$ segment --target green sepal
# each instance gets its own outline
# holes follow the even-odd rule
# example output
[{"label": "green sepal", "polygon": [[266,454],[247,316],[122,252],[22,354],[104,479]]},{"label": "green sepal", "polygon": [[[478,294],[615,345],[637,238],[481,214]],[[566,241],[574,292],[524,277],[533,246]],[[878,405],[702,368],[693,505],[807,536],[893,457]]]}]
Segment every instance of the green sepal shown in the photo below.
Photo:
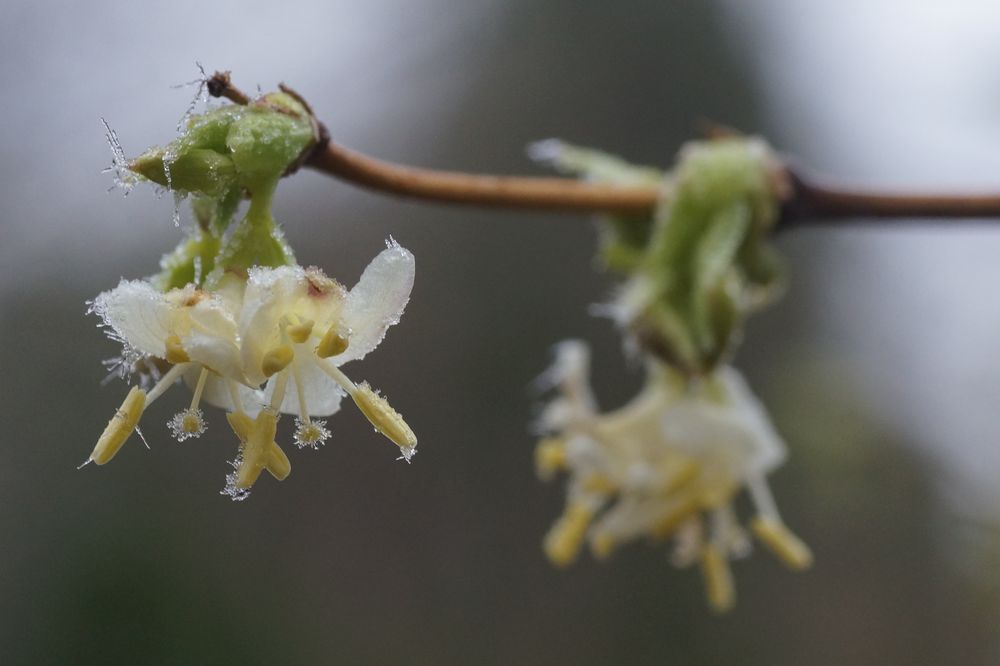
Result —
[{"label": "green sepal", "polygon": [[243,198],[242,188],[236,186],[220,196],[216,197],[195,196],[191,202],[192,210],[199,227],[221,238],[232,222],[234,216]]},{"label": "green sepal", "polygon": [[199,228],[190,232],[171,253],[164,255],[160,263],[162,271],[150,279],[153,286],[164,292],[174,288],[182,288],[191,283],[200,287],[215,265],[215,259],[220,250],[221,239]]},{"label": "green sepal", "polygon": [[285,240],[284,236],[271,213],[271,197],[277,184],[276,178],[271,183],[263,185],[251,199],[250,206],[245,217],[235,227],[227,237],[215,261],[215,268],[206,281],[211,287],[225,272],[245,274],[248,269],[254,266],[276,267],[296,264],[294,253]]},{"label": "green sepal", "polygon": [[240,182],[253,193],[257,189],[264,187],[271,181],[281,176],[303,153],[315,141],[314,130],[309,114],[295,99],[284,93],[274,93],[266,96],[257,102],[246,107],[238,120],[231,125],[226,137],[226,144],[240,177]]},{"label": "green sepal", "polygon": [[131,162],[130,167],[132,171],[159,185],[178,192],[192,192],[207,196],[216,196],[228,190],[236,180],[237,176],[234,163],[229,157],[207,149],[189,149],[171,154],[170,149],[159,148],[148,151]]}]

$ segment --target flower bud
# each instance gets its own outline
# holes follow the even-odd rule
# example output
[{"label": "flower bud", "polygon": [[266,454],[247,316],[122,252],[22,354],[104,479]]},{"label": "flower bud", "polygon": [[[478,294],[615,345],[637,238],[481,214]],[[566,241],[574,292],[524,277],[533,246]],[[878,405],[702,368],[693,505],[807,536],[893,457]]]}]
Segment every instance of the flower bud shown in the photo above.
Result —
[{"label": "flower bud", "polygon": [[171,146],[166,149],[160,148],[153,149],[134,159],[129,166],[132,171],[160,185],[176,191],[193,192],[209,196],[219,195],[229,190],[238,176],[232,158],[209,149],[179,147]]}]

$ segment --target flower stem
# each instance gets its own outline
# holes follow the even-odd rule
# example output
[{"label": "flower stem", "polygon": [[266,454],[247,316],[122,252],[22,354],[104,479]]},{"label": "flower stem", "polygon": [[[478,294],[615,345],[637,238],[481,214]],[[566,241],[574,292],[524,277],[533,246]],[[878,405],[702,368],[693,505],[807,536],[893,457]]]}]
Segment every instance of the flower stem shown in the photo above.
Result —
[{"label": "flower stem", "polygon": [[[306,165],[326,174],[381,192],[440,202],[486,206],[570,212],[594,212],[634,214],[652,211],[661,197],[659,188],[650,186],[626,187],[579,181],[565,178],[499,176],[435,170],[396,164],[364,155],[330,141],[325,128],[320,124],[320,139],[304,161]],[[960,193],[888,192],[828,184],[783,165],[777,179],[788,185],[778,189],[783,212],[778,229],[787,229],[805,224],[839,222],[853,218],[884,222],[893,219],[911,221],[939,221],[944,218],[1000,220],[1000,193]],[[247,104],[252,100],[231,83],[229,72],[216,72],[207,82],[210,95],[227,98],[237,104]],[[292,90],[283,85],[281,89],[301,100]]]}]

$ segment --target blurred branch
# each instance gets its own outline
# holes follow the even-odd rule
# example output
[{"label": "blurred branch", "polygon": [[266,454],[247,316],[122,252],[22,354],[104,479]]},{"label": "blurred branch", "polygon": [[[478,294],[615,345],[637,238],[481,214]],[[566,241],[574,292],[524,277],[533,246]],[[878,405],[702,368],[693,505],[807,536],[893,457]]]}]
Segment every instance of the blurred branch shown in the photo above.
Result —
[{"label": "blurred branch", "polygon": [[[517,177],[473,174],[405,166],[377,159],[331,142],[325,127],[319,123],[319,140],[304,160],[305,165],[332,176],[378,191],[432,201],[487,206],[574,212],[597,212],[633,214],[651,211],[659,201],[660,191],[655,187],[629,187],[608,185],[555,177]],[[786,229],[805,224],[854,218],[882,221],[892,219],[917,220],[939,220],[943,218],[1000,218],[1000,194],[920,193],[886,192],[834,185],[783,164],[783,174],[776,174],[784,210],[779,227]],[[229,72],[217,72],[205,82],[211,96],[227,98],[237,104],[247,104],[252,100],[231,83]],[[281,85],[283,91],[296,97],[308,108],[304,100],[287,86]]]}]

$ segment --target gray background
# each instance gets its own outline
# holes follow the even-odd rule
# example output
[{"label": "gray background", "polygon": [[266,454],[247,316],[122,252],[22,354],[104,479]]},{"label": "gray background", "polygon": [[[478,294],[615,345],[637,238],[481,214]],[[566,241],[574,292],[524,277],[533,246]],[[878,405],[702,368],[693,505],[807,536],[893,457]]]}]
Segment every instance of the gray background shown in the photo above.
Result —
[{"label": "gray background", "polygon": [[553,342],[579,336],[595,345],[594,381],[603,406],[616,407],[632,396],[642,378],[625,364],[612,325],[586,314],[613,286],[593,268],[594,228],[585,216],[480,210],[407,201],[365,192],[307,171],[281,184],[275,210],[300,258],[351,284],[390,234],[417,256],[417,281],[408,311],[378,351],[350,372],[384,390],[420,436],[420,455],[407,467],[351,408],[331,419],[332,439],[322,451],[290,451],[294,473],[282,484],[263,477],[248,502],[237,505],[218,495],[234,444],[221,412],[211,409],[206,436],[177,445],[161,425],[188,400],[174,390],[142,419],[152,450],[130,441],[110,466],[76,470],[126,390],[119,381],[101,388],[101,359],[115,354],[83,303],[124,277],[145,276],[177,241],[170,198],[140,187],[124,200],[101,170],[110,160],[99,118],[108,119],[130,155],[169,140],[194,91],[169,87],[196,77],[194,62],[229,70],[246,90],[288,82],[307,97],[337,140],[371,154],[413,164],[486,172],[543,173],[523,156],[526,143],[552,135],[664,166],[703,117],[762,132],[783,149],[828,172],[890,185],[982,185],[998,181],[998,17],[988,3],[952,2],[945,12],[902,3],[478,1],[56,3],[8,1],[0,8],[0,83],[4,89],[0,133],[0,370],[0,660],[4,663],[468,663],[995,664],[1000,553],[993,488],[999,457],[997,330],[998,233],[985,227],[801,229],[778,239],[794,277],[785,301],[752,321],[738,364],[767,403],[793,454],[773,483],[788,522],[813,546],[818,562],[806,575],[790,574],[763,552],[735,566],[740,605],[725,619],[706,611],[699,574],[672,570],[661,551],[637,542],[604,565],[585,557],[567,572],[551,569],[540,552],[541,537],[562,508],[562,487],[539,483],[533,475],[530,380],[547,365]]}]

